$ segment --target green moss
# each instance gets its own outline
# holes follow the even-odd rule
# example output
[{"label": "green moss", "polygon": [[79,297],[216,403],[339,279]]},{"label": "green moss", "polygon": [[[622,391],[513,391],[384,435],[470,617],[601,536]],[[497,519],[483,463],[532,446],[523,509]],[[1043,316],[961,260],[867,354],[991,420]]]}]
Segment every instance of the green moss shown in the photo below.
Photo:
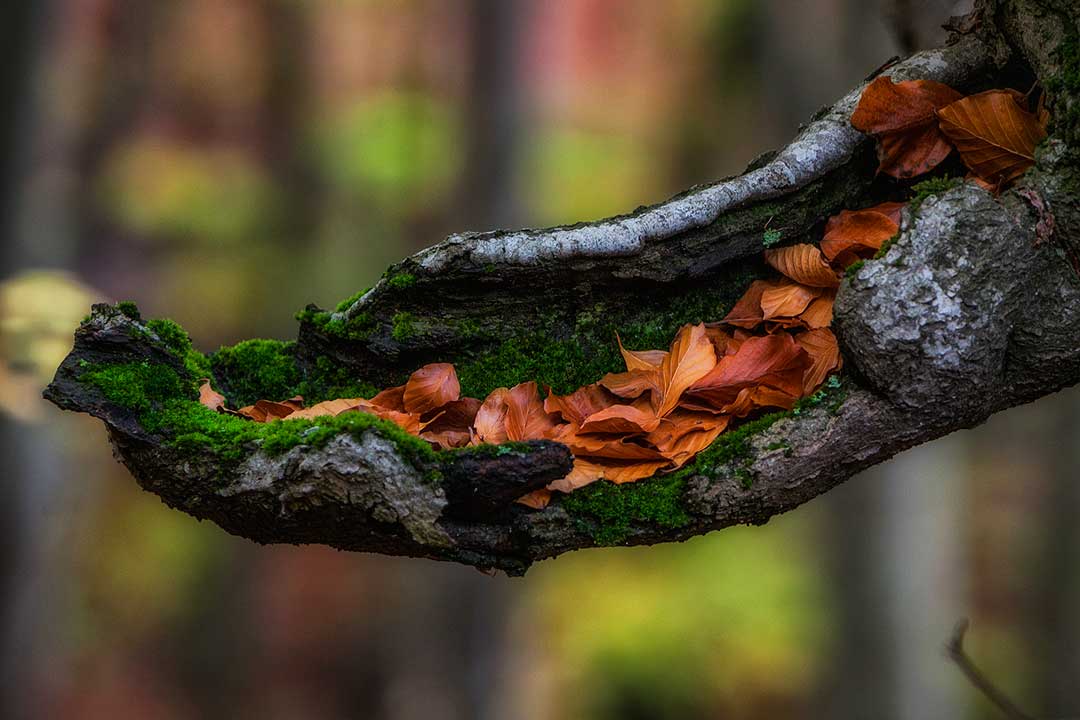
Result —
[{"label": "green moss", "polygon": [[881,246],[876,252],[873,257],[874,260],[882,259],[888,252],[899,237],[899,230],[894,235],[884,241]]},{"label": "green moss", "polygon": [[406,312],[397,312],[392,319],[392,330],[391,334],[394,339],[400,342],[407,340],[416,333],[416,318],[412,313]]},{"label": "green moss", "polygon": [[137,322],[141,321],[141,314],[136,304],[131,301],[121,301],[115,304],[116,309],[129,318]]},{"label": "green moss", "polygon": [[910,202],[910,206],[913,213],[917,212],[922,203],[930,196],[943,193],[959,185],[964,179],[956,177],[935,177],[917,183],[911,187],[912,196]]},{"label": "green moss", "polygon": [[152,319],[146,322],[146,327],[156,335],[165,344],[167,348],[180,358],[191,375],[193,379],[209,378],[213,376],[210,362],[204,354],[194,349],[188,333],[177,323],[168,319]]},{"label": "green moss", "polygon": [[682,506],[682,497],[685,487],[685,479],[668,475],[623,485],[600,481],[579,489],[562,499],[561,506],[584,527],[599,544],[618,544],[627,538],[634,526],[643,524],[672,528],[682,527],[690,523],[690,517]]},{"label": "green moss", "polygon": [[356,293],[337,304],[335,308],[335,312],[345,312],[362,297],[369,292],[370,288],[367,288]]},{"label": "green moss", "polygon": [[866,261],[860,259],[848,266],[845,271],[845,276],[852,277],[864,266]]},{"label": "green moss", "polygon": [[765,248],[769,248],[774,246],[781,242],[782,238],[782,233],[780,230],[772,229],[768,229],[763,231],[762,243]]},{"label": "green moss", "polygon": [[192,383],[183,381],[175,370],[169,366],[142,361],[133,363],[98,365],[84,362],[80,364],[79,381],[98,388],[109,401],[133,411],[141,416],[175,398],[194,395],[195,388]]},{"label": "green moss", "polygon": [[1064,39],[1055,52],[1060,65],[1060,72],[1054,77],[1047,80],[1046,91],[1055,102],[1055,113],[1052,119],[1054,134],[1074,139],[1080,130],[1080,35],[1072,28],[1068,28]]},{"label": "green moss", "polygon": [[740,274],[725,285],[693,290],[664,304],[640,308],[634,317],[617,306],[598,304],[575,315],[569,332],[564,318],[553,316],[540,320],[533,332],[511,336],[494,345],[467,355],[456,364],[463,394],[484,398],[491,390],[535,379],[541,388],[550,386],[555,394],[566,394],[584,385],[596,382],[605,374],[625,370],[615,339],[617,332],[626,347],[632,349],[667,348],[678,330],[683,324],[717,320],[725,315],[733,299],[740,295],[753,279],[754,275]]},{"label": "green moss", "polygon": [[380,390],[369,383],[359,380],[351,370],[330,358],[322,355],[316,361],[290,395],[302,395],[308,405],[330,399],[363,397],[370,398]]},{"label": "green moss", "polygon": [[229,347],[223,347],[211,355],[210,360],[214,376],[225,381],[226,394],[230,402],[238,407],[252,404],[260,399],[284,399],[290,397],[301,380],[294,354],[295,343],[264,339],[251,339]]},{"label": "green moss", "polygon": [[387,279],[387,284],[392,288],[399,290],[403,290],[412,287],[417,281],[416,276],[411,273],[404,272],[391,275]]}]

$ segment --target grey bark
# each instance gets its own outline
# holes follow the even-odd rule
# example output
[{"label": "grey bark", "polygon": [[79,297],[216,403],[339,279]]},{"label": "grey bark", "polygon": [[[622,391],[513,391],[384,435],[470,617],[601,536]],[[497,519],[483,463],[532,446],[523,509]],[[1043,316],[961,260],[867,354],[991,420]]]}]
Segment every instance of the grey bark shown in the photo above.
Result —
[{"label": "grey bark", "polygon": [[[905,211],[899,237],[884,259],[870,262],[841,284],[834,323],[848,367],[844,402],[820,404],[748,438],[749,454],[689,478],[681,501],[690,521],[676,529],[639,521],[628,528],[627,545],[671,541],[740,523],[762,523],[821,494],[858,472],[912,446],[984,421],[990,414],[1068,386],[1080,379],[1080,280],[1068,258],[1080,244],[1077,168],[1067,110],[1072,100],[1063,90],[1051,108],[1061,120],[1039,153],[1037,166],[1000,198],[967,183]],[[506,332],[533,324],[546,307],[596,298],[640,303],[642,288],[677,288],[697,277],[710,281],[760,255],[762,222],[751,220],[763,207],[784,213],[791,240],[814,238],[826,216],[872,198],[873,160],[871,142],[851,128],[848,119],[862,89],[858,87],[810,123],[791,145],[737,177],[690,191],[666,203],[598,223],[543,230],[457,235],[393,268],[415,275],[416,286],[407,299],[383,281],[343,313],[370,317],[378,329],[365,340],[344,341],[305,324],[297,345],[301,356],[326,355],[349,367],[400,373],[425,357],[452,359],[464,340],[450,332],[433,331],[411,339],[394,339],[390,319],[403,310],[448,321],[465,318]],[[103,306],[76,333],[76,347],[45,394],[61,407],[89,412],[105,420],[118,455],[142,486],[176,507],[260,542],[321,542],[345,549],[431,557],[521,573],[533,561],[596,544],[590,523],[555,503],[540,513],[509,507],[499,512],[463,512],[454,486],[427,485],[423,471],[373,431],[357,439],[340,438],[323,449],[299,447],[278,458],[255,452],[223,485],[215,483],[217,464],[183,455],[77,379],[78,361],[146,361],[182,367],[158,342],[132,339],[134,321]],[[917,55],[886,70],[895,78],[930,78],[964,89],[982,88],[1028,66],[1045,82],[1059,77],[1058,49],[1080,16],[1076,2],[1061,2],[1033,14],[1025,1],[986,4],[979,28],[941,49]],[[570,457],[562,445],[540,442],[529,452],[512,451],[484,460],[464,477],[499,478],[523,492],[565,472]],[[1038,232],[1049,212],[1057,219],[1053,236]]]}]

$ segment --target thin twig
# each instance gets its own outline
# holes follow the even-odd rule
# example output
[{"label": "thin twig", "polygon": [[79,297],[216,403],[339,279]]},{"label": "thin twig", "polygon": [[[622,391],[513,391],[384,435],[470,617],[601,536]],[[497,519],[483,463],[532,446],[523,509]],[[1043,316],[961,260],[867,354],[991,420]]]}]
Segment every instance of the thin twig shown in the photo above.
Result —
[{"label": "thin twig", "polygon": [[980,671],[964,650],[963,643],[966,632],[969,626],[969,621],[965,618],[958,622],[946,647],[947,656],[956,663],[971,683],[1008,717],[1014,720],[1036,720],[1035,717],[1022,711]]}]

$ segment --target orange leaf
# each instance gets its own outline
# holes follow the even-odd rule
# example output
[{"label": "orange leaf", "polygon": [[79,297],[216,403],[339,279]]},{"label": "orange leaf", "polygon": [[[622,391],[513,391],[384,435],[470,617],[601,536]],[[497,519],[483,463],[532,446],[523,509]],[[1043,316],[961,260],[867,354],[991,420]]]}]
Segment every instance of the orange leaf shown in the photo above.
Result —
[{"label": "orange leaf", "polygon": [[992,184],[1005,184],[1022,174],[1033,165],[1035,148],[1047,135],[1036,115],[1020,106],[1023,96],[1013,90],[991,90],[961,99],[939,110],[941,131],[955,144],[965,164],[979,177]]},{"label": "orange leaf", "polygon": [[621,338],[616,334],[617,342],[628,371],[656,369],[668,354],[667,351],[657,350],[633,351],[626,350],[621,343]]},{"label": "orange leaf", "polygon": [[516,503],[524,505],[531,508],[539,510],[544,508],[550,503],[551,497],[551,491],[547,489],[540,489],[531,492],[515,500]]},{"label": "orange leaf", "polygon": [[935,111],[961,98],[961,94],[946,85],[928,80],[903,81],[896,83],[882,74],[866,87],[851,118],[851,124],[858,130],[875,136],[878,141],[879,171],[898,178],[910,177],[927,172],[947,157],[951,151],[951,147],[938,128]]},{"label": "orange leaf", "polygon": [[660,424],[660,420],[648,405],[644,403],[644,407],[629,405],[614,405],[591,415],[581,424],[579,432],[587,433],[635,434],[651,432]]},{"label": "orange leaf", "polygon": [[426,365],[412,374],[404,387],[403,398],[405,410],[412,413],[423,414],[440,407],[459,398],[460,394],[460,385],[453,365],[448,363],[435,363]]},{"label": "orange leaf", "polygon": [[266,422],[287,417],[296,411],[302,408],[302,397],[297,396],[289,400],[278,402],[266,400],[259,400],[254,405],[240,408],[237,412],[258,422]]},{"label": "orange leaf", "polygon": [[808,355],[787,333],[747,339],[735,354],[721,359],[714,369],[689,389],[688,395],[693,403],[704,403],[715,408],[721,408],[733,402],[742,390],[752,386],[764,385],[796,397],[801,394],[804,373],[810,362]]},{"label": "orange leaf", "polygon": [[481,405],[479,400],[472,398],[462,398],[451,402],[441,407],[437,415],[428,422],[419,436],[442,449],[466,446],[471,439],[471,428]]},{"label": "orange leaf", "polygon": [[839,279],[836,273],[827,262],[820,249],[811,244],[798,244],[791,246],[766,250],[765,255],[766,262],[793,281],[812,287],[834,288],[839,286]]},{"label": "orange leaf", "polygon": [[755,280],[723,319],[724,323],[747,329],[755,329],[763,320],[761,304],[761,298],[765,291],[774,286],[774,282],[763,280]]},{"label": "orange leaf", "polygon": [[657,417],[663,417],[676,407],[684,391],[707,374],[716,366],[717,360],[712,343],[707,336],[703,324],[682,326],[673,342],[669,353],[655,372],[657,377],[656,385],[657,389],[652,398]]},{"label": "orange leaf", "polygon": [[381,407],[385,409],[400,412],[406,412],[404,397],[405,385],[401,385],[383,390],[373,397],[370,402],[374,405]]},{"label": "orange leaf", "polygon": [[615,483],[631,482],[652,476],[659,470],[671,464],[667,459],[641,462],[598,461],[591,459],[575,458],[573,469],[567,476],[548,485],[548,489],[561,491],[567,493],[601,479],[606,479]]},{"label": "orange leaf", "polygon": [[638,398],[646,392],[656,390],[656,383],[657,375],[655,370],[635,370],[622,373],[609,373],[600,380],[599,384],[619,397],[629,399]]},{"label": "orange leaf", "polygon": [[872,257],[885,241],[895,235],[899,228],[898,222],[886,214],[880,213],[872,209],[853,211],[845,210],[829,219],[821,245],[822,252],[827,259],[845,268],[860,258]]},{"label": "orange leaf", "polygon": [[546,438],[557,423],[555,416],[546,412],[535,382],[531,381],[517,385],[509,390],[506,396],[507,412],[505,416],[507,439],[513,441],[520,441]]},{"label": "orange leaf", "polygon": [[213,390],[209,379],[202,379],[200,387],[200,403],[212,410],[218,411],[225,407],[225,397]]},{"label": "orange leaf", "polygon": [[836,294],[836,290],[831,290],[814,299],[799,316],[804,325],[811,329],[823,328],[831,325]]},{"label": "orange leaf", "polygon": [[820,289],[806,286],[786,279],[779,280],[773,287],[766,290],[761,297],[762,316],[767,320],[797,316],[805,311],[813,299],[821,293]]},{"label": "orange leaf", "polygon": [[740,390],[734,401],[722,407],[722,411],[736,417],[743,417],[756,410],[766,408],[778,408],[786,410],[792,409],[801,395],[797,393],[793,394],[788,391],[765,386],[752,386]]},{"label": "orange leaf", "polygon": [[500,444],[508,440],[506,425],[506,417],[508,410],[507,399],[510,391],[505,388],[497,388],[491,392],[478,409],[473,425],[474,435],[471,444],[476,445],[485,443]]},{"label": "orange leaf", "polygon": [[659,426],[646,437],[647,441],[656,447],[658,451],[673,462],[676,468],[680,467],[695,455],[709,445],[728,425],[729,417],[678,409],[662,420]]},{"label": "orange leaf", "polygon": [[803,383],[803,396],[811,395],[822,384],[828,375],[842,367],[842,361],[837,340],[834,334],[828,328],[821,328],[802,333],[795,336],[796,342],[804,349],[811,359],[812,363],[806,370]]},{"label": "orange leaf", "polygon": [[706,323],[706,334],[712,343],[718,358],[735,353],[744,340],[728,333],[720,327],[718,323]]},{"label": "orange leaf", "polygon": [[564,421],[580,424],[588,417],[616,403],[617,399],[613,394],[598,384],[593,384],[578,389],[574,393],[564,396],[556,396],[549,393],[544,402],[545,412],[559,414]]}]

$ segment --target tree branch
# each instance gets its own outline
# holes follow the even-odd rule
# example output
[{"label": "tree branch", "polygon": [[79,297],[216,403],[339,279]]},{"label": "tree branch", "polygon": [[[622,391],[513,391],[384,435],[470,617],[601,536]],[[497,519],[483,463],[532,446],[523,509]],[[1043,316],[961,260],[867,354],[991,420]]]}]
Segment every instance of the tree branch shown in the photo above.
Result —
[{"label": "tree branch", "polygon": [[[763,523],[900,451],[986,419],[990,414],[1074,384],[1080,379],[1080,283],[1063,250],[1080,246],[1079,174],[1068,134],[1055,132],[1018,188],[997,198],[966,183],[905,211],[899,236],[884,258],[869,262],[843,282],[837,298],[835,327],[847,362],[843,382],[798,412],[763,420],[725,434],[685,472],[622,486],[597,483],[536,512],[508,504],[510,498],[565,474],[571,457],[561,444],[541,442],[474,453],[432,454],[413,450],[380,425],[358,426],[273,451],[265,438],[226,450],[207,442],[206,433],[173,431],[85,381],[86,368],[106,364],[168,369],[191,381],[192,373],[154,328],[109,306],[97,306],[45,396],[60,406],[104,419],[117,454],[141,485],[173,506],[258,542],[323,543],[344,549],[429,557],[521,574],[534,561],[592,545],[672,542],[739,523]],[[376,287],[335,314],[309,308],[302,321],[295,357],[305,373],[327,362],[376,383],[395,382],[424,360],[473,360],[506,350],[507,342],[537,334],[572,345],[584,358],[611,341],[608,329],[673,311],[687,294],[730,284],[737,296],[760,266],[763,227],[781,229],[785,242],[814,241],[825,218],[844,207],[859,207],[881,197],[870,143],[848,126],[861,86],[812,121],[792,144],[741,175],[625,216],[590,224],[544,230],[457,235],[396,265]],[[993,24],[984,21],[979,32],[886,69],[895,78],[930,78],[970,90],[992,80],[999,69],[1021,66],[1028,56],[1005,50]],[[1056,216],[1056,232],[1048,241],[1043,231],[1048,212]],[[472,383],[496,382],[483,364]],[[592,329],[597,315],[613,318],[601,333]],[[1034,67],[1042,74],[1055,71],[1044,56]],[[236,378],[214,375],[227,394]]]}]

